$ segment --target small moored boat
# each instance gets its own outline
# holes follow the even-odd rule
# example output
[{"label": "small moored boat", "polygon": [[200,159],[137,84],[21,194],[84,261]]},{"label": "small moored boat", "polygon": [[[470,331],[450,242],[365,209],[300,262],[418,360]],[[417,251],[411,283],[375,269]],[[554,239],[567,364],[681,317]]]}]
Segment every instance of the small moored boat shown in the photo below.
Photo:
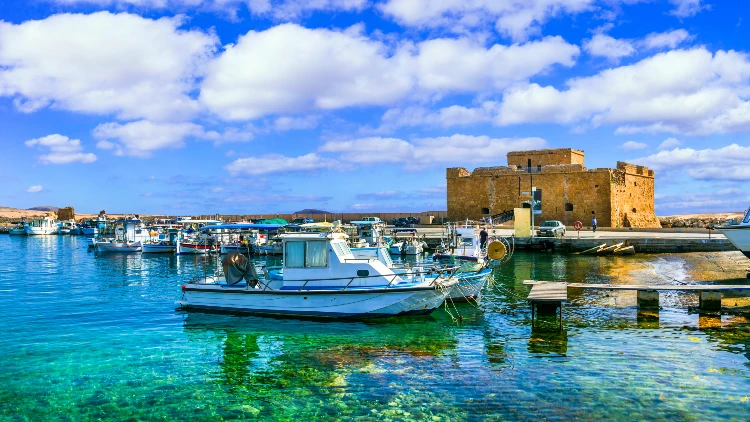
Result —
[{"label": "small moored boat", "polygon": [[349,318],[385,317],[399,315],[428,314],[441,305],[459,280],[451,275],[453,269],[445,269],[441,271],[406,275],[397,274],[376,259],[355,258],[346,243],[346,235],[342,233],[293,233],[281,235],[284,254],[284,267],[261,275],[245,257],[239,254],[230,254],[223,260],[224,274],[195,281],[183,286],[183,300],[179,301],[180,306],[189,310],[221,311],[267,315],[284,315],[304,317]]},{"label": "small moored boat", "polygon": [[748,207],[741,222],[737,224],[722,227],[718,227],[719,231],[738,249],[747,257],[750,258],[750,209]]},{"label": "small moored boat", "polygon": [[58,233],[58,225],[52,217],[47,216],[40,220],[34,220],[24,226],[25,232],[28,235],[50,235]]}]

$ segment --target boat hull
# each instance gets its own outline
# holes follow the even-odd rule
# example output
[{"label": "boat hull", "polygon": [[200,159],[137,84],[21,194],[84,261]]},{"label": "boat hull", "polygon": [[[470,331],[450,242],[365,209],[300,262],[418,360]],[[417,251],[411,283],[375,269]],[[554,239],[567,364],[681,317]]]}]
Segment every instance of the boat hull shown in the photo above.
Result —
[{"label": "boat hull", "polygon": [[424,250],[422,246],[418,245],[420,246],[408,245],[405,250],[401,250],[400,246],[391,246],[388,251],[393,255],[418,255],[422,254]]},{"label": "boat hull", "polygon": [[133,243],[129,244],[121,242],[96,242],[95,246],[97,253],[130,253],[141,252],[142,246],[140,242]]},{"label": "boat hull", "polygon": [[13,229],[10,229],[9,232],[10,235],[26,235],[26,233],[25,229],[21,228],[17,228]]},{"label": "boat hull", "polygon": [[174,253],[176,250],[176,245],[166,245],[146,244],[142,244],[142,253]]},{"label": "boat hull", "polygon": [[184,289],[184,299],[178,303],[184,309],[276,316],[311,317],[322,318],[371,318],[415,314],[428,314],[440,306],[444,302],[445,296],[452,288],[439,289],[433,287],[377,289],[336,291],[312,290],[299,291],[267,290],[219,285],[187,285]]},{"label": "boat hull", "polygon": [[30,236],[33,235],[52,235],[57,234],[57,228],[38,227],[34,227],[28,226],[25,229],[25,233]]},{"label": "boat hull", "polygon": [[743,226],[733,227],[729,227],[721,228],[719,229],[729,241],[747,257],[750,258],[750,226]]},{"label": "boat hull", "polygon": [[211,252],[211,251],[215,249],[213,246],[204,245],[186,244],[179,244],[179,250],[180,254],[207,254]]},{"label": "boat hull", "polygon": [[457,274],[459,281],[457,285],[448,295],[446,300],[452,300],[453,302],[470,301],[475,301],[477,302],[481,300],[481,293],[488,280],[491,273],[491,269],[486,269],[477,273],[465,274]]},{"label": "boat hull", "polygon": [[96,236],[98,233],[98,229],[96,228],[82,228],[81,231],[82,234],[88,236]]}]

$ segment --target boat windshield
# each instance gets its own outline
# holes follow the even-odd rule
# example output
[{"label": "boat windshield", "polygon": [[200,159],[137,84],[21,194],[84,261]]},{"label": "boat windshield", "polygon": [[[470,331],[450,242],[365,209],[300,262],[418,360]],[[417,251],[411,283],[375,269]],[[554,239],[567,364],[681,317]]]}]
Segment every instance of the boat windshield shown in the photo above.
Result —
[{"label": "boat windshield", "polygon": [[284,260],[286,268],[320,268],[328,266],[328,254],[327,241],[287,241],[285,245],[285,251]]},{"label": "boat windshield", "polygon": [[462,244],[460,245],[462,246],[473,246],[473,238],[469,237],[465,237],[461,239]]},{"label": "boat windshield", "polygon": [[750,208],[749,207],[747,211],[743,220],[743,223],[750,223]]}]

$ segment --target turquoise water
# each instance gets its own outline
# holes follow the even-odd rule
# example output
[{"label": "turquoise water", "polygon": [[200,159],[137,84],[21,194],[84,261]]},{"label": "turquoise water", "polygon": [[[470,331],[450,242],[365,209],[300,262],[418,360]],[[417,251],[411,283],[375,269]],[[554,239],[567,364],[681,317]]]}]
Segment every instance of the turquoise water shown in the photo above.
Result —
[{"label": "turquoise water", "polygon": [[87,251],[84,237],[0,237],[0,314],[4,329],[0,341],[0,420],[318,420],[569,420],[747,420],[750,413],[750,330],[747,319],[735,313],[718,316],[688,312],[697,302],[691,295],[666,294],[659,320],[640,320],[636,315],[634,293],[577,292],[566,312],[562,333],[551,318],[532,331],[523,279],[607,281],[611,278],[626,281],[688,282],[698,274],[727,282],[742,282],[731,268],[742,260],[716,266],[727,254],[614,257],[591,257],[519,253],[495,274],[478,309],[466,304],[450,310],[463,319],[456,323],[443,308],[429,316],[361,322],[327,322],[185,313],[175,309],[183,282],[215,267],[215,258],[125,255],[96,256]]}]

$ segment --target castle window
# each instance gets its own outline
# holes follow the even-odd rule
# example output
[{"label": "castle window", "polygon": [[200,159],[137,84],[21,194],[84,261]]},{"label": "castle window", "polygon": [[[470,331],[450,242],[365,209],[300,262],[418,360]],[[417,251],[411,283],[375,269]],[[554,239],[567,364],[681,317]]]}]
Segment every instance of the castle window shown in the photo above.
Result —
[{"label": "castle window", "polygon": [[482,214],[487,215],[491,212],[490,211],[489,208],[482,208],[481,211]]},{"label": "castle window", "polygon": [[636,208],[632,208],[632,212],[634,213],[638,212],[636,210]]},{"label": "castle window", "polygon": [[540,165],[537,166],[537,171],[540,172],[541,172],[542,166]]},{"label": "castle window", "polygon": [[634,186],[637,186],[637,182],[635,180],[634,182]]},{"label": "castle window", "polygon": [[600,185],[595,185],[595,188],[598,188],[599,186]]},{"label": "castle window", "polygon": [[565,211],[573,211],[574,207],[573,208],[573,204],[569,203],[566,203],[565,206]]}]

